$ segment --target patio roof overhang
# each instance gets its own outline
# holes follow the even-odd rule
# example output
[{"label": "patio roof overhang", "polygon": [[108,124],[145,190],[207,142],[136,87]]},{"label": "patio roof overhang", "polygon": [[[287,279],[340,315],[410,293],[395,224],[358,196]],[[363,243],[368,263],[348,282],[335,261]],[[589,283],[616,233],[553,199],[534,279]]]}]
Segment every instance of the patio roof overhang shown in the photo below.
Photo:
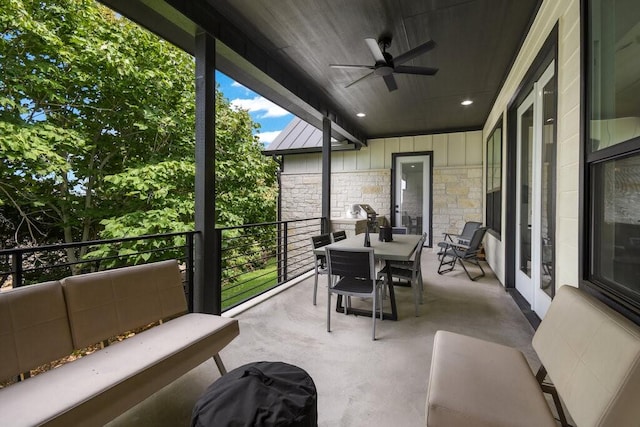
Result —
[{"label": "patio roof overhang", "polygon": [[[322,231],[328,232],[331,204],[331,138],[359,146],[365,145],[368,139],[482,129],[494,102],[541,4],[541,0],[354,0],[299,0],[286,3],[258,0],[100,0],[109,7],[194,55],[196,64],[196,155],[195,212],[194,310],[212,313],[220,313],[221,291],[208,278],[217,277],[221,266],[206,260],[219,259],[220,240],[215,231],[215,146],[214,71],[219,70],[322,131]],[[383,34],[391,34],[394,38],[389,52],[394,56],[410,50],[433,38],[438,47],[408,61],[405,65],[440,68],[435,76],[397,75],[398,90],[389,91],[378,75],[350,87],[344,87],[367,72],[330,68],[331,63],[369,64],[373,57],[365,43],[364,38],[376,38]],[[468,98],[474,101],[471,107],[463,108],[461,101]],[[355,118],[362,111],[367,117]]]},{"label": "patio roof overhang", "polygon": [[[189,52],[194,53],[196,32],[203,30],[216,38],[216,68],[321,130],[323,117],[332,121],[332,138],[363,144],[371,138],[482,129],[490,109],[540,5],[540,0],[499,1],[491,0],[375,0],[354,0],[347,2],[327,0],[302,0],[286,3],[251,0],[100,0],[105,4]],[[396,56],[430,39],[438,43],[436,48],[410,61],[406,65],[437,67],[440,71],[434,76],[396,75],[398,90],[389,92],[381,79],[372,78],[345,89],[345,85],[366,74],[359,70],[331,69],[329,63],[368,64],[374,62],[363,40],[367,37],[377,38],[384,33],[392,34],[393,40],[389,52]],[[468,98],[475,102],[465,109],[459,103]],[[367,112],[367,117],[360,119],[354,117],[357,112]]]}]

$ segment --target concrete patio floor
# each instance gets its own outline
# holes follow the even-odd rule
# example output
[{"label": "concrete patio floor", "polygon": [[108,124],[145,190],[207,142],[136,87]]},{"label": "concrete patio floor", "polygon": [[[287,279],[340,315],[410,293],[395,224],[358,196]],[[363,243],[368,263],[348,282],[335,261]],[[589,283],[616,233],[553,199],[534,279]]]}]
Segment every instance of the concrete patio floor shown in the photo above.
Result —
[{"label": "concrete patio floor", "polygon": [[[237,315],[240,325],[240,335],[220,353],[228,371],[253,361],[281,361],[295,365],[307,371],[314,381],[318,392],[318,426],[423,426],[426,394],[434,333],[440,329],[462,333],[514,347],[524,352],[533,370],[538,370],[539,362],[531,346],[532,328],[509,294],[503,288],[485,263],[486,276],[474,282],[470,281],[461,268],[442,276],[437,274],[437,257],[430,249],[424,248],[422,263],[425,291],[419,317],[414,316],[411,288],[396,287],[399,321],[379,321],[377,325],[377,341],[371,341],[371,319],[332,312],[332,333],[326,331],[327,300],[325,276],[320,277],[317,307],[312,304],[313,276],[277,295]],[[188,426],[193,405],[204,389],[220,375],[210,360],[113,421],[110,425]]]}]

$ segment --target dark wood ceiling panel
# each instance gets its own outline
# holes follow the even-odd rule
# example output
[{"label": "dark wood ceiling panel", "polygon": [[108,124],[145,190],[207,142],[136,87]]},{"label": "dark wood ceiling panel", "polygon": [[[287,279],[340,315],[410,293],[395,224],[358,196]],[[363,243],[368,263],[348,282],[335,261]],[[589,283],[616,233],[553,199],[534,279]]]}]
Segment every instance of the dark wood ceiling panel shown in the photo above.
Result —
[{"label": "dark wood ceiling panel", "polygon": [[[413,134],[445,130],[477,128],[482,126],[535,9],[536,1],[459,0],[419,1],[351,0],[347,2],[332,0],[259,1],[253,0],[224,0],[213,3],[216,8],[233,22],[246,24],[262,37],[265,48],[318,83],[326,95],[338,103],[346,115],[362,111],[368,115],[359,122],[369,136]],[[437,43],[437,47],[405,65],[437,67],[440,71],[434,76],[395,75],[399,89],[390,93],[380,77],[372,77],[346,89],[346,85],[366,74],[368,70],[332,69],[330,63],[374,64],[373,59],[364,41],[366,37],[377,37],[384,33],[392,34],[393,40],[388,52],[396,56],[430,39]],[[460,102],[467,98],[475,100],[471,107],[461,107]]]},{"label": "dark wood ceiling panel", "polygon": [[[260,48],[260,53],[268,56],[268,66],[279,70],[270,71],[271,75],[290,74],[295,81],[310,82],[300,93],[306,93],[305,97],[327,100],[336,114],[343,118],[352,118],[368,138],[481,128],[532,19],[539,6],[540,0],[214,0],[191,0],[195,3],[205,4],[233,25],[233,29]],[[344,86],[367,74],[367,70],[330,68],[331,63],[374,65],[375,61],[364,39],[389,34],[394,38],[388,50],[394,57],[432,38],[438,46],[403,65],[440,68],[435,76],[395,75],[398,90],[389,92],[381,76],[373,76],[348,88]],[[234,35],[226,35],[226,44],[234,50]],[[474,100],[473,106],[463,107],[459,103],[466,98]],[[179,9],[188,13],[187,3],[171,0],[172,5],[185,4]],[[368,115],[362,119],[355,119],[356,112],[364,112]],[[273,88],[264,87],[264,94],[273,93]],[[251,88],[260,93],[260,84]],[[251,52],[238,52],[247,56]]]}]

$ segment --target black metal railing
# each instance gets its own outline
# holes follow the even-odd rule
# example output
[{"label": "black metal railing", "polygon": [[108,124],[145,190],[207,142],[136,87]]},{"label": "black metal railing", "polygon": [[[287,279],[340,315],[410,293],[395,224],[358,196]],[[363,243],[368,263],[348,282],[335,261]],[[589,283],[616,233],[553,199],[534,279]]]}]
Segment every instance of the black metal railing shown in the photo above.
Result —
[{"label": "black metal railing", "polygon": [[150,235],[128,238],[101,240],[29,247],[24,247],[0,250],[0,284],[18,287],[51,280],[57,280],[73,275],[168,259],[177,259],[181,264],[185,289],[190,310],[192,306],[190,295],[193,295],[193,256],[195,232],[184,232]]},{"label": "black metal railing", "polygon": [[[52,280],[59,280],[67,276],[168,259],[177,259],[181,264],[189,309],[193,311],[194,239],[197,233],[192,231],[125,238],[18,248],[0,250],[0,284],[16,287]],[[223,312],[307,272],[313,268],[313,255],[310,249],[310,237],[321,233],[323,217],[304,219],[219,228],[215,230],[220,247],[220,259],[214,261],[220,265],[220,276],[216,282],[221,286]]]},{"label": "black metal railing", "polygon": [[221,261],[222,311],[227,310],[307,272],[313,267],[313,257],[310,247],[310,237],[321,232],[323,217],[229,227],[216,229],[221,246]]}]

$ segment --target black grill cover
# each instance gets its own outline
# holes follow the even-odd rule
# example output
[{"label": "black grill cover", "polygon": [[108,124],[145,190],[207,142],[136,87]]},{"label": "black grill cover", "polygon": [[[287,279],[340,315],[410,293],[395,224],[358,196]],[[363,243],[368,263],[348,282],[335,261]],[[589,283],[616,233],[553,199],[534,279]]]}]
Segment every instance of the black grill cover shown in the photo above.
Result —
[{"label": "black grill cover", "polygon": [[280,426],[313,427],[317,426],[317,395],[315,385],[311,377],[301,368],[281,362],[254,362],[232,370],[210,385],[197,402],[193,410],[191,423],[191,427],[256,426]]}]

